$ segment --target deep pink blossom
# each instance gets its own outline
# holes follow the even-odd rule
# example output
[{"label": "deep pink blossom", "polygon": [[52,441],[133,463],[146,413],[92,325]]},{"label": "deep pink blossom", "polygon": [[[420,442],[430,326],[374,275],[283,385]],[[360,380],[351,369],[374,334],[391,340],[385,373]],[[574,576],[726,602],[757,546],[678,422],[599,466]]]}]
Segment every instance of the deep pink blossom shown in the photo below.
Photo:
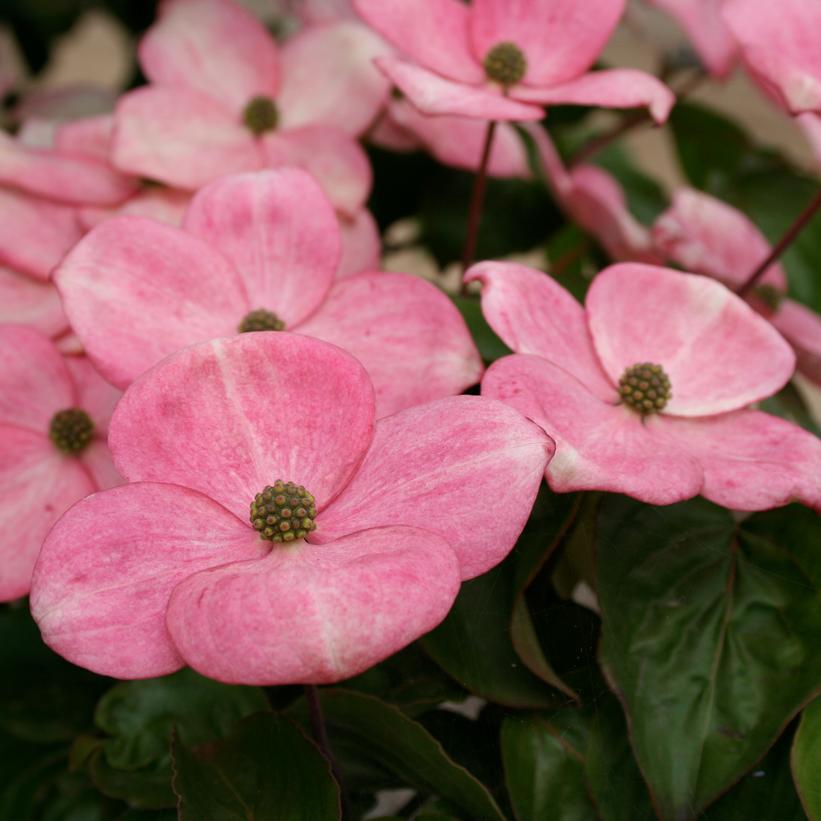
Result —
[{"label": "deep pink blossom", "polygon": [[[2,325],[0,329],[0,506],[0,601],[9,601],[28,593],[34,563],[43,540],[54,521],[72,504],[92,492],[118,484],[121,480],[114,469],[105,441],[108,422],[119,392],[104,381],[84,357],[64,357],[49,339],[33,329],[17,325]],[[93,424],[92,431],[77,421],[77,409],[84,411]],[[57,415],[63,411],[72,411],[58,420]]]},{"label": "deep pink blossom", "polygon": [[603,0],[593,7],[575,0],[475,0],[469,5],[456,0],[353,0],[358,13],[409,59],[385,56],[376,63],[420,110],[429,114],[459,115],[487,120],[541,120],[544,105],[572,104],[627,108],[647,106],[656,121],[664,122],[674,102],[673,94],[654,77],[630,68],[588,72],[617,24],[624,10],[624,0]]},{"label": "deep pink blossom", "polygon": [[388,84],[372,67],[372,58],[385,50],[380,40],[360,24],[343,22],[307,28],[288,40],[281,50],[259,20],[234,0],[166,0],[161,6],[159,19],[139,43],[140,63],[151,84],[123,96],[117,108],[113,159],[120,169],[192,191],[223,174],[284,165],[302,165],[318,179],[337,207],[354,215],[364,204],[370,185],[370,169],[366,156],[354,138],[370,125],[384,101]]},{"label": "deep pink blossom", "polygon": [[[653,230],[655,241],[660,251],[687,270],[715,277],[732,288],[740,287],[771,251],[770,244],[756,226],[741,212],[714,197],[691,189],[682,189],[675,193],[671,207],[658,218]],[[799,371],[821,385],[821,317],[810,309],[786,297],[788,279],[780,263],[775,263],[767,271],[749,297],[750,304],[774,325],[795,349]]]},{"label": "deep pink blossom", "polygon": [[362,360],[375,383],[380,416],[413,404],[457,393],[479,380],[482,368],[478,353],[458,310],[436,287],[410,275],[369,272],[334,280],[340,257],[340,230],[334,210],[314,180],[301,169],[280,169],[221,178],[198,192],[185,215],[183,230],[138,217],[113,217],[92,230],[67,257],[55,275],[70,323],[104,376],[123,388],[155,362],[185,345],[260,327],[291,330],[338,344]]},{"label": "deep pink blossom", "polygon": [[739,48],[731,31],[722,14],[722,8],[726,0],[646,0],[651,4],[665,11],[674,17],[688,36],[699,57],[712,76],[719,78],[725,78],[736,65],[739,57]]},{"label": "deep pink blossom", "polygon": [[757,0],[725,0],[721,10],[725,20],[740,47],[746,69],[766,94],[782,108],[793,114],[805,112],[821,112],[821,53],[818,48],[817,32],[821,29],[821,4],[813,0],[780,0],[776,4]]},{"label": "deep pink blossom", "polygon": [[[132,483],[91,497],[72,508],[49,533],[37,566],[30,603],[48,645],[75,663],[123,679],[167,674],[186,664],[215,679],[249,684],[328,683],[359,673],[434,627],[447,613],[462,581],[484,572],[505,558],[527,519],[553,444],[539,429],[504,404],[480,397],[452,397],[409,409],[375,422],[373,390],[362,365],[338,348],[302,336],[284,333],[248,335],[201,344],[175,354],[130,386],[114,413],[109,440],[118,468]],[[278,543],[272,537],[284,530],[274,526],[263,539],[252,524],[249,507],[257,495],[280,480],[302,486],[314,497],[315,514],[305,501],[306,537]]]},{"label": "deep pink blossom", "polygon": [[790,378],[796,361],[792,350],[771,325],[720,283],[705,277],[647,265],[623,263],[607,268],[591,283],[584,308],[554,280],[543,273],[517,265],[491,262],[474,266],[465,278],[483,282],[482,303],[486,319],[515,354],[498,360],[488,369],[482,384],[483,395],[504,400],[539,424],[556,442],[556,453],[545,471],[550,486],[558,491],[595,489],[623,493],[653,504],[669,504],[700,494],[726,507],[742,510],[765,509],[797,500],[821,509],[821,441],[801,428],[747,406],[776,392]]}]

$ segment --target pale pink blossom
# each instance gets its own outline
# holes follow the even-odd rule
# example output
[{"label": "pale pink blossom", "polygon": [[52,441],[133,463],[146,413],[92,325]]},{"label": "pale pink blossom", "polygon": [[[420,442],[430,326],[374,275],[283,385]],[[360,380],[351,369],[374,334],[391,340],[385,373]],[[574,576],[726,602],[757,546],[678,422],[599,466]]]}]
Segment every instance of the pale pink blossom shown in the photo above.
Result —
[{"label": "pale pink blossom", "polygon": [[31,327],[50,337],[61,336],[68,328],[68,321],[63,311],[60,298],[55,286],[49,281],[19,273],[0,264],[0,324],[15,323]]},{"label": "pale pink blossom", "polygon": [[95,491],[114,486],[121,481],[113,466],[105,441],[108,423],[119,392],[103,380],[84,357],[64,357],[49,339],[31,328],[17,325],[2,325],[0,329],[0,511],[0,601],[14,600],[28,593],[34,564],[43,539],[53,523],[73,503]]},{"label": "pale pink blossom", "polygon": [[761,88],[775,103],[792,114],[807,112],[821,112],[821,53],[818,48],[818,32],[821,28],[821,4],[814,0],[779,0],[775,4],[758,0],[725,0],[722,9],[723,16],[739,46],[746,69]]},{"label": "pale pink blossom", "polygon": [[340,228],[333,208],[311,176],[299,169],[279,169],[225,177],[198,191],[186,213],[182,230],[140,217],[114,217],[99,225],[81,240],[54,275],[70,322],[93,361],[111,382],[123,388],[154,363],[183,346],[244,330],[283,328],[334,342],[360,358],[374,381],[380,415],[435,398],[459,393],[479,380],[483,366],[463,319],[448,298],[432,285],[410,275],[369,272],[334,280],[340,260]]},{"label": "pale pink blossom", "polygon": [[125,171],[192,191],[224,174],[284,165],[300,165],[312,172],[338,208],[353,215],[362,207],[370,187],[370,169],[366,155],[354,138],[366,130],[374,120],[387,95],[387,83],[372,67],[372,58],[386,50],[381,41],[361,24],[345,22],[305,28],[279,47],[260,21],[234,0],[164,0],[158,20],[142,39],[139,48],[140,63],[151,84],[125,95],[117,106],[113,161]]},{"label": "pale pink blossom", "polygon": [[725,0],[646,0],[652,5],[664,10],[676,20],[687,35],[697,54],[711,75],[717,78],[724,78],[733,70],[739,58],[739,48],[731,31],[722,14],[722,10]]},{"label": "pale pink blossom", "polygon": [[[361,672],[436,626],[450,609],[461,581],[488,571],[511,550],[528,516],[553,444],[538,428],[502,403],[480,397],[453,397],[408,409],[375,422],[373,390],[363,366],[337,347],[286,332],[219,339],[180,351],[131,385],[115,411],[109,439],[117,466],[132,484],[92,496],[71,509],[48,534],[35,573],[30,605],[47,644],[69,660],[102,674],[131,679],[164,675],[186,665],[217,680],[248,684],[329,683]],[[270,495],[274,519],[248,509],[277,481],[299,485],[313,498]],[[291,526],[298,503],[304,506],[298,526]]]},{"label": "pale pink blossom", "polygon": [[380,57],[376,63],[399,88],[423,113],[467,116],[485,120],[540,120],[544,115],[541,107],[560,104],[599,105],[614,108],[647,107],[657,123],[665,121],[674,102],[673,94],[656,78],[631,68],[589,72],[624,12],[624,0],[603,0],[594,7],[571,0],[474,0],[470,5],[456,0],[354,0],[357,12],[408,59],[391,56]]},{"label": "pale pink blossom", "polygon": [[[691,271],[712,276],[734,289],[744,284],[747,279],[769,255],[772,249],[768,241],[759,230],[742,212],[711,196],[691,189],[681,189],[675,193],[671,207],[658,218],[653,230],[654,238],[658,248],[669,259]],[[795,350],[798,370],[815,382],[821,384],[821,317],[809,308],[785,297],[788,289],[786,274],[781,264],[776,262],[765,273],[749,297],[750,304],[776,327]]]},{"label": "pale pink blossom", "polygon": [[518,265],[488,262],[472,267],[465,279],[481,281],[484,317],[515,354],[496,361],[483,377],[482,394],[506,401],[542,427],[556,441],[556,452],[545,473],[554,491],[601,490],[626,494],[653,504],[671,504],[700,494],[717,503],[738,510],[762,510],[797,500],[821,509],[821,441],[803,429],[747,406],[776,392],[789,380],[796,360],[792,350],[771,325],[720,283],[706,277],[635,263],[617,264],[603,271],[591,284],[584,308],[550,276]]}]

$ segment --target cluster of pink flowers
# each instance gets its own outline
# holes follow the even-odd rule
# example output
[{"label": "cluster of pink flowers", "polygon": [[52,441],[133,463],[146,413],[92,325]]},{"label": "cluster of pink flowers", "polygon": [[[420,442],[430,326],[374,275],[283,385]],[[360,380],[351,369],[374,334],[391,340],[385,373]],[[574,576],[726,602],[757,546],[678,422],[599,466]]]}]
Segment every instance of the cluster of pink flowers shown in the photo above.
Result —
[{"label": "cluster of pink flowers", "polygon": [[[302,27],[282,45],[236,0],[167,0],[138,47],[146,85],[123,95],[112,113],[58,124],[47,148],[0,135],[0,559],[0,601],[31,594],[31,608],[46,642],[65,658],[102,674],[131,679],[161,675],[187,665],[218,680],[255,684],[330,683],[361,672],[436,626],[447,615],[462,582],[487,571],[509,554],[527,520],[543,476],[553,491],[606,490],[663,505],[700,495],[738,511],[760,510],[796,501],[821,509],[821,442],[810,433],[751,407],[784,387],[797,367],[821,383],[821,322],[810,310],[786,298],[786,274],[775,264],[746,301],[732,292],[767,254],[770,246],[744,215],[701,193],[682,190],[651,231],[632,218],[616,181],[592,164],[566,168],[540,123],[547,105],[572,104],[645,109],[658,124],[667,118],[675,98],[658,79],[631,69],[589,70],[624,13],[624,0],[602,0],[591,17],[585,4],[563,0],[364,0],[302,3]],[[361,137],[398,150],[424,148],[443,163],[476,169],[489,122],[499,122],[486,170],[501,177],[532,174],[517,127],[530,135],[557,203],[619,263],[596,276],[583,307],[549,275],[511,263],[482,262],[466,271],[465,283],[479,282],[485,319],[514,353],[486,369],[460,312],[440,289],[416,276],[379,271],[380,235],[366,204],[373,180]],[[741,54],[764,87],[793,113],[821,111],[821,57],[760,45],[762,28],[797,24],[793,12],[751,15],[745,1],[659,2],[687,24],[717,75]],[[729,31],[707,32],[706,24],[721,17]],[[459,395],[481,382],[481,397]]]}]

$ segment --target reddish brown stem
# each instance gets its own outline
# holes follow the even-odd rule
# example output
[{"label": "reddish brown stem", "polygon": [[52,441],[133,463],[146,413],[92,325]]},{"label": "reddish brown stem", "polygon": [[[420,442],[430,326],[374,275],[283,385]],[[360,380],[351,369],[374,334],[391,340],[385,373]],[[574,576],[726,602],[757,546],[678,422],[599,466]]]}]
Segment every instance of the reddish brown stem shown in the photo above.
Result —
[{"label": "reddish brown stem", "polygon": [[497,124],[497,121],[490,121],[487,126],[480,163],[476,175],[469,208],[467,233],[462,256],[462,267],[464,273],[474,261],[478,238],[487,181],[487,171]]},{"label": "reddish brown stem", "polygon": [[787,249],[798,237],[821,206],[821,188],[802,212],[780,240],[773,248],[771,252],[736,290],[738,296],[744,296],[748,294],[773,263],[777,261]]},{"label": "reddish brown stem", "polygon": [[348,820],[352,818],[350,803],[338,765],[332,751],[325,724],[323,712],[317,688],[315,685],[305,685],[305,693],[308,704],[311,726],[315,742],[328,762],[333,776],[339,786],[342,809],[342,818]]}]

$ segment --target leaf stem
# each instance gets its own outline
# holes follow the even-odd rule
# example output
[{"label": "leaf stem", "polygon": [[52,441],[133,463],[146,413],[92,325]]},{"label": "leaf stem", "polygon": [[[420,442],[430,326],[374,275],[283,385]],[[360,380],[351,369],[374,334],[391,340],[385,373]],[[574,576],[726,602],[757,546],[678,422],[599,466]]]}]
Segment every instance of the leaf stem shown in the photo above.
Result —
[{"label": "leaf stem", "polygon": [[769,254],[735,291],[740,296],[746,296],[765,273],[782,255],[798,237],[821,206],[821,188]]},{"label": "leaf stem", "polygon": [[305,685],[305,693],[308,705],[312,731],[315,741],[329,764],[331,772],[339,787],[341,800],[342,818],[344,820],[353,818],[349,799],[344,784],[338,764],[333,754],[327,732],[321,703],[316,685]]},{"label": "leaf stem", "polygon": [[463,274],[473,262],[476,250],[487,181],[487,171],[497,124],[497,121],[489,121],[487,127],[480,162],[476,175],[468,213],[468,225],[462,258],[462,264]]}]

